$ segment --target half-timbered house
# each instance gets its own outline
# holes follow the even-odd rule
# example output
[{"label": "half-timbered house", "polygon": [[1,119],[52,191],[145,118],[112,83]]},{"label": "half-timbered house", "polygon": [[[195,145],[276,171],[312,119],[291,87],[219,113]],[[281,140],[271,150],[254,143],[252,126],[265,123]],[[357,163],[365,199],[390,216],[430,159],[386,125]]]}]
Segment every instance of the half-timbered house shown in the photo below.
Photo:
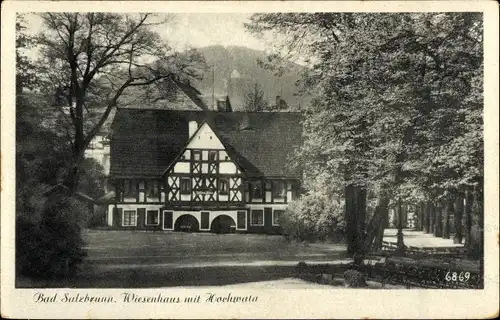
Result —
[{"label": "half-timbered house", "polygon": [[107,222],[110,227],[118,229],[132,229],[178,231],[246,232],[281,233],[280,218],[284,213],[288,202],[296,198],[300,185],[300,172],[288,164],[301,139],[300,113],[266,112],[257,113],[237,112],[118,109],[112,127],[110,177],[115,189],[115,198],[108,206]]}]

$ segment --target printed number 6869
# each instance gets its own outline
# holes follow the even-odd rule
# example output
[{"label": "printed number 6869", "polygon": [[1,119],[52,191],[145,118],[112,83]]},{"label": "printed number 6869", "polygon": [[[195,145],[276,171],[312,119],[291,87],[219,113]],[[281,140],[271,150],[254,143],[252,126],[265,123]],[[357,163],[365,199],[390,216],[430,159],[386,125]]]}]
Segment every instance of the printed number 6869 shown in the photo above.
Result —
[{"label": "printed number 6869", "polygon": [[446,274],[445,279],[447,281],[451,281],[455,282],[456,281],[465,282],[469,280],[470,278],[470,272],[460,272],[460,273],[448,271]]}]

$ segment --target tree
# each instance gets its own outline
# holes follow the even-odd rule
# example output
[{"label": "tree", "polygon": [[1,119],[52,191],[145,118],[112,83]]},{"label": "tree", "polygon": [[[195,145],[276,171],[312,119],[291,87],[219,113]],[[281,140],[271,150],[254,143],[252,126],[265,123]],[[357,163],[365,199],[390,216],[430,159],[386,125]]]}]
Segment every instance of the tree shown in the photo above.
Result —
[{"label": "tree", "polygon": [[264,92],[259,84],[255,83],[252,89],[248,91],[245,95],[244,102],[244,106],[243,106],[245,111],[254,112],[258,112],[263,111],[267,109],[269,105],[267,101],[264,97]]},{"label": "tree", "polygon": [[43,73],[56,97],[55,104],[61,107],[62,114],[68,114],[67,118],[71,129],[69,133],[72,153],[71,160],[72,164],[64,182],[72,191],[76,190],[79,180],[79,171],[85,149],[107,119],[112,110],[117,106],[119,99],[127,88],[147,86],[175,74],[183,73],[191,77],[199,76],[192,67],[188,57],[179,58],[152,28],[167,22],[152,14],[74,13],[42,13],[45,30],[38,35],[37,42],[41,48],[42,64],[46,67]]},{"label": "tree", "polygon": [[[317,177],[332,183],[331,191],[346,195],[347,230],[353,233],[352,240],[362,238],[360,223],[366,210],[354,204],[365,203],[365,188],[378,194],[379,204],[374,219],[386,220],[388,204],[396,202],[419,202],[429,198],[438,202],[447,192],[481,180],[482,124],[478,107],[482,105],[481,81],[482,67],[482,20],[478,13],[451,13],[447,14],[419,13],[375,14],[369,13],[253,14],[248,28],[256,34],[271,32],[278,34],[276,52],[286,52],[285,59],[291,54],[306,54],[310,58],[309,71],[301,82],[302,88],[320,97],[305,109],[304,131],[305,141],[297,156],[297,162],[307,167],[306,185],[310,187],[318,182]],[[458,161],[460,171],[455,171],[457,153],[464,155],[466,146],[471,156]],[[372,238],[379,233],[369,229],[365,245],[371,245]],[[385,225],[371,220],[369,227]],[[351,247],[360,250],[359,244],[351,243]]]}]

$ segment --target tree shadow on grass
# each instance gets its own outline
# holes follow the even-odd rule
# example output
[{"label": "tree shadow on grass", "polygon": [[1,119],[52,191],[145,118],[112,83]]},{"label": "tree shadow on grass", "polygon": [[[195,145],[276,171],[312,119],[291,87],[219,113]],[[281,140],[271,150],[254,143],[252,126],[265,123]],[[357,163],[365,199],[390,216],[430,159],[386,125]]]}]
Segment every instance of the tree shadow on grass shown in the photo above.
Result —
[{"label": "tree shadow on grass", "polygon": [[295,266],[219,266],[215,267],[201,267],[166,269],[164,270],[159,269],[141,268],[114,270],[103,272],[83,272],[71,279],[51,280],[37,280],[22,278],[16,279],[16,287],[21,288],[150,288],[184,286],[218,286],[250,282],[267,281],[276,280],[293,277],[297,277],[297,271]]}]

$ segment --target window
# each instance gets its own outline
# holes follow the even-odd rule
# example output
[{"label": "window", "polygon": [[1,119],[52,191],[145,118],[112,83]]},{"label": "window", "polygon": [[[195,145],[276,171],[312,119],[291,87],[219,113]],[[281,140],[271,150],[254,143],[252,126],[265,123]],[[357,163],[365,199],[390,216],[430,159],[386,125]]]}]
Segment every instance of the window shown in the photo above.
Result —
[{"label": "window", "polygon": [[159,223],[159,210],[147,210],[146,215],[146,225],[158,225]]},{"label": "window", "polygon": [[194,151],[193,152],[193,160],[196,161],[200,161],[201,159],[201,152],[198,150]]},{"label": "window", "polygon": [[220,178],[219,183],[219,193],[223,195],[227,195],[228,193],[228,179],[224,178]]},{"label": "window", "polygon": [[191,192],[191,179],[189,178],[181,178],[181,194],[190,194]]},{"label": "window", "polygon": [[123,211],[122,220],[122,226],[136,226],[137,222],[136,211],[134,210],[125,210]]},{"label": "window", "polygon": [[252,210],[251,213],[251,224],[254,225],[263,225],[264,223],[264,211],[262,210]]},{"label": "window", "polygon": [[136,186],[133,180],[124,180],[124,196],[128,197],[135,196],[136,192]]},{"label": "window", "polygon": [[209,160],[210,162],[214,162],[218,159],[217,158],[218,151],[214,150],[210,150],[208,156],[209,156]]},{"label": "window", "polygon": [[260,181],[258,182],[256,182],[252,183],[252,197],[255,198],[262,198],[262,185]]},{"label": "window", "polygon": [[285,195],[285,185],[284,181],[275,181],[273,187],[273,197],[278,198],[283,198]]},{"label": "window", "polygon": [[280,225],[280,222],[284,214],[284,210],[274,210],[273,213],[273,225]]},{"label": "window", "polygon": [[148,197],[158,197],[158,181],[154,180],[147,182],[147,193]]}]

